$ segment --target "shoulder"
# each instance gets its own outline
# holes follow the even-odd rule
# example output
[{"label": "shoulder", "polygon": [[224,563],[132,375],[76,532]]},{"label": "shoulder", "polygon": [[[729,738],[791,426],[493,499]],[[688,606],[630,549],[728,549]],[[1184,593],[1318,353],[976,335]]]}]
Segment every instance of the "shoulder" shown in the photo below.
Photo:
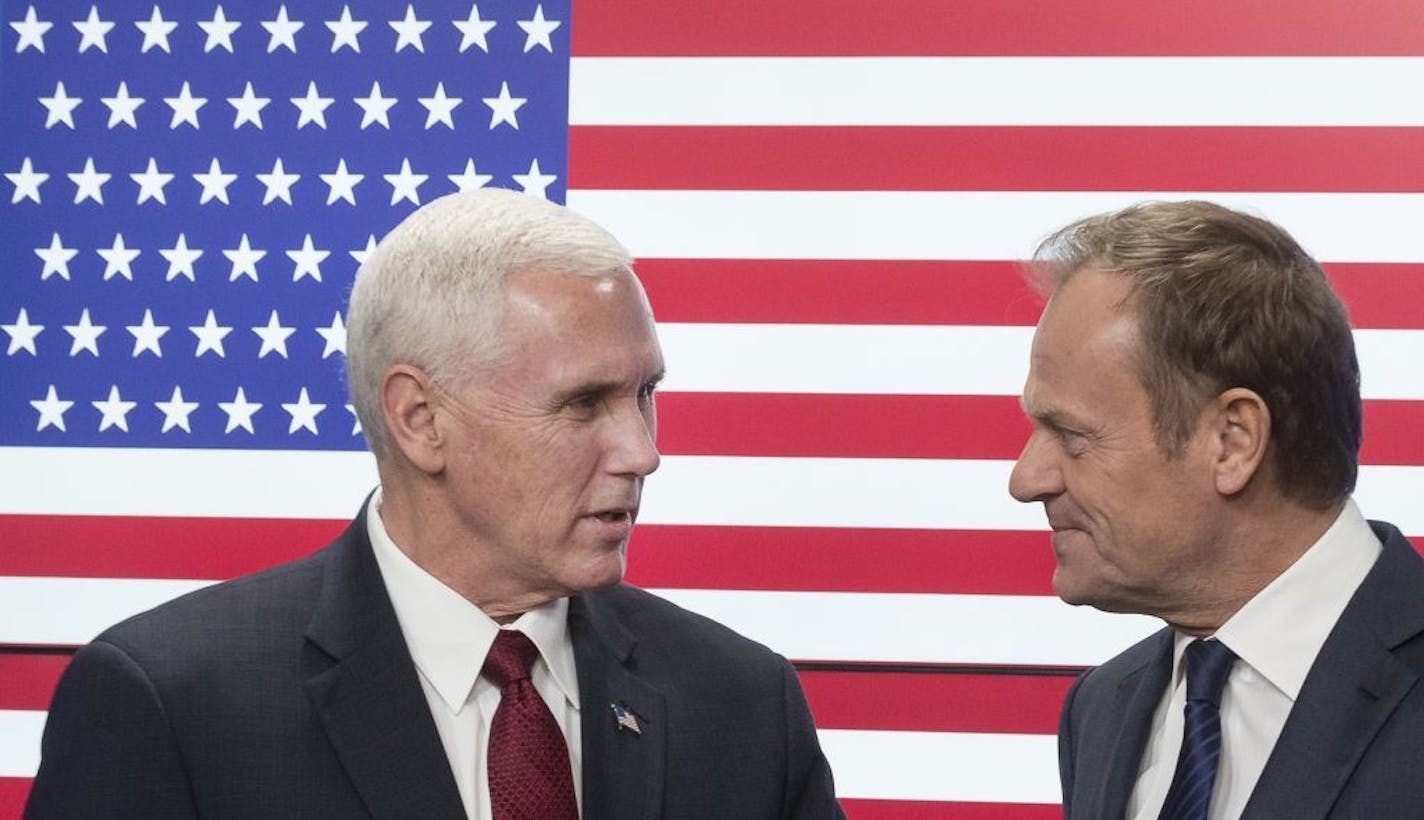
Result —
[{"label": "shoulder", "polygon": [[764,680],[770,673],[779,679],[783,669],[789,669],[789,664],[783,657],[764,645],[746,637],[715,621],[653,594],[626,584],[620,584],[584,595],[586,608],[596,616],[611,617],[635,643],[639,661],[694,672],[715,666],[722,677],[743,675]]},{"label": "shoulder", "polygon": [[1118,685],[1128,678],[1140,674],[1162,659],[1164,651],[1169,651],[1173,633],[1170,628],[1163,628],[1138,642],[1100,665],[1090,668],[1082,673],[1074,684],[1065,702],[1065,712],[1074,705],[1085,705],[1104,694],[1110,700],[1115,700]]},{"label": "shoulder", "polygon": [[214,654],[241,655],[244,650],[261,651],[262,645],[282,640],[284,636],[299,635],[307,623],[320,592],[328,556],[334,545],[308,557],[246,576],[205,587],[128,618],[102,632],[93,643],[119,651],[146,667],[159,659],[200,658]]}]

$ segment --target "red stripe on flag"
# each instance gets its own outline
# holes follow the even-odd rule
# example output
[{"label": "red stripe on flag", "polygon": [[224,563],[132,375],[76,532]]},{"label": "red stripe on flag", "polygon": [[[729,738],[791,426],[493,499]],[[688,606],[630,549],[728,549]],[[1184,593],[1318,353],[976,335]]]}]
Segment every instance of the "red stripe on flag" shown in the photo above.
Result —
[{"label": "red stripe on flag", "polygon": [[1400,465],[1424,465],[1424,401],[1372,400],[1363,402],[1364,437],[1360,455],[1361,464]]},{"label": "red stripe on flag", "polygon": [[757,322],[838,325],[1035,325],[1045,303],[1025,282],[1019,262],[911,261],[807,261],[792,259],[639,259],[637,269],[659,322]]},{"label": "red stripe on flag", "polygon": [[[659,447],[665,454],[688,455],[994,459],[1016,460],[1031,430],[1015,396],[946,396],[692,393],[665,393],[659,396]],[[1363,464],[1424,465],[1424,401],[1364,401],[1364,440],[1360,459]]]},{"label": "red stripe on flag", "polygon": [[1424,192],[1424,144],[1415,128],[1271,127],[764,127],[576,126],[570,129],[569,185],[577,189],[676,190],[1141,191],[1294,192]]},{"label": "red stripe on flag", "polygon": [[574,56],[933,56],[937,55],[1118,56],[1136,55],[1239,56],[1416,55],[1424,51],[1424,34],[1415,0],[1375,0],[1363,7],[1349,0],[1315,0],[1303,13],[1300,4],[1286,0],[1244,3],[1229,0],[1108,0],[1072,5],[1059,14],[1032,0],[887,0],[870,4],[856,0],[825,0],[811,7],[797,2],[746,0],[693,4],[646,0],[578,4],[570,44]]},{"label": "red stripe on flag", "polygon": [[[948,592],[996,594],[1048,594],[1053,564],[1045,533],[833,528],[785,528],[639,525],[630,548],[629,582],[648,587],[879,592]],[[338,534],[344,522],[293,522],[244,519],[0,516],[0,538],[8,545],[0,556],[0,576],[224,579],[308,554],[323,542],[313,539],[318,530]],[[263,533],[260,545],[246,536],[248,532]],[[283,537],[282,528],[292,526],[291,537]],[[181,549],[169,546],[177,541],[189,545]],[[238,556],[244,544],[255,547]]]},{"label": "red stripe on flag", "polygon": [[660,322],[911,324],[1035,325],[1045,302],[1026,284],[1018,261],[924,261],[648,259],[640,259],[635,266]]},{"label": "red stripe on flag", "polygon": [[[953,324],[999,326],[1031,326],[1037,323],[1044,302],[1024,281],[1021,263],[1007,260],[872,260],[740,260],[647,258],[639,260],[636,266],[660,322],[691,323],[885,324]],[[1424,329],[1424,264],[1377,264],[1325,263],[1327,275],[1349,309],[1355,328]]]},{"label": "red stripe on flag", "polygon": [[[1056,732],[1058,709],[1073,679],[1072,675],[1024,675],[961,673],[951,669],[941,672],[895,672],[878,669],[859,671],[802,670],[799,675],[819,727],[841,729],[1050,734]],[[0,652],[0,709],[47,710],[59,678],[69,662],[70,654]]]},{"label": "red stripe on flag", "polygon": [[879,669],[862,671],[828,671],[804,670],[798,673],[819,728],[834,729],[1046,734],[1056,734],[1061,703],[1075,676],[1067,675],[972,674],[948,672],[889,672]]},{"label": "red stripe on flag", "polygon": [[[1059,820],[1062,815],[1057,805],[1003,804],[843,799],[841,804],[849,820],[927,820],[931,818],[953,817],[957,820]],[[30,779],[0,777],[0,817],[20,818],[32,784]]]},{"label": "red stripe on flag", "polygon": [[646,587],[811,591],[1050,595],[1054,563],[1046,532],[824,528],[701,527],[640,524],[630,543],[628,581]]},{"label": "red stripe on flag", "polygon": [[1015,396],[945,396],[698,393],[666,393],[658,396],[659,448],[666,454],[699,455],[990,459],[1016,459],[1031,430]]},{"label": "red stripe on flag", "polygon": [[1293,0],[1267,0],[1242,3],[1236,0],[1104,0],[1074,4],[1058,14],[1031,0],[888,0],[873,4],[857,0],[825,0],[812,7],[784,0],[726,0],[721,3],[668,3],[664,0],[622,0],[617,3],[581,3],[575,12],[572,48],[575,57],[682,56],[942,56],[1136,56],[1416,56],[1424,51],[1424,34],[1415,0],[1315,0],[1305,9]]},{"label": "red stripe on flag", "polygon": [[[959,594],[1050,595],[1054,562],[1045,532],[777,527],[643,525],[636,527],[630,546],[628,581],[639,586],[668,588]],[[243,519],[0,516],[0,537],[7,544],[0,556],[0,576],[225,579],[309,554],[321,543],[310,540],[316,530],[339,533],[345,521],[295,522]],[[248,531],[266,534],[262,550],[241,553]],[[192,546],[178,550],[168,545],[186,537]],[[1424,554],[1424,537],[1413,536],[1410,541]],[[291,539],[280,537],[283,526],[294,526]],[[104,540],[108,534],[120,535],[114,542]]]},{"label": "red stripe on flag", "polygon": [[340,533],[347,521],[312,520],[91,516],[0,515],[0,575],[37,576],[189,579],[228,579],[312,553]]},{"label": "red stripe on flag", "polygon": [[0,817],[7,818],[21,818],[32,783],[31,779],[25,778],[0,777]]},{"label": "red stripe on flag", "polygon": [[[1046,531],[882,530],[830,527],[694,527],[690,525],[640,524],[629,546],[628,581],[641,587],[681,589],[776,589],[819,592],[924,592],[928,594],[1051,595],[1054,564]],[[344,521],[273,521],[242,518],[141,518],[2,515],[0,533],[7,547],[0,555],[0,574],[16,577],[225,579],[310,554],[320,542],[309,541],[316,530],[341,532]],[[262,549],[242,553],[249,530],[267,535]],[[1423,553],[1424,536],[1409,539]],[[282,538],[282,527],[292,527],[292,538]],[[33,534],[43,530],[53,542]]]},{"label": "red stripe on flag", "polygon": [[68,664],[71,656],[67,653],[0,652],[0,710],[48,710],[58,679]]},{"label": "red stripe on flag", "polygon": [[[840,803],[849,820],[921,820],[951,818],[955,820],[1062,820],[1062,811],[1059,805],[943,802],[849,799],[841,799]],[[953,761],[946,761],[944,765],[953,765]]]},{"label": "red stripe on flag", "polygon": [[1362,328],[1424,329],[1424,265],[1412,264],[1361,264],[1327,263],[1324,268],[1333,286],[1349,310],[1352,325]]}]

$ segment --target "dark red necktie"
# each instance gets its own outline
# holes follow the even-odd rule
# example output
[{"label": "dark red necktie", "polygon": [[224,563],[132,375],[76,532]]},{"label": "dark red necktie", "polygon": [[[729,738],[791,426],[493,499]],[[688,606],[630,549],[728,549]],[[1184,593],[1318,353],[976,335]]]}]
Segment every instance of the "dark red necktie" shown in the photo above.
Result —
[{"label": "dark red necktie", "polygon": [[501,700],[490,727],[487,766],[493,820],[577,820],[577,806],[566,742],[552,714],[530,681],[530,669],[538,654],[537,648],[522,632],[500,629],[482,668],[483,675],[501,689]]}]

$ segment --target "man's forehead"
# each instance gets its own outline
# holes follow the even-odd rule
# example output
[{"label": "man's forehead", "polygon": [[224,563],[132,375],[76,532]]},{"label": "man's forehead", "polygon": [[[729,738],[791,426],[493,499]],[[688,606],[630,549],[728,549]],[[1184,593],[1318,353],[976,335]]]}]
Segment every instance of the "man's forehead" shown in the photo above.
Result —
[{"label": "man's forehead", "polygon": [[1130,281],[1123,275],[1089,270],[1080,272],[1054,292],[1034,333],[1030,353],[1029,373],[1021,402],[1030,415],[1067,412],[1071,409],[1060,405],[1068,396],[1089,393],[1124,379],[1135,380],[1140,341],[1140,326],[1133,306],[1125,299],[1131,294]]},{"label": "man's forehead", "polygon": [[[1034,334],[1032,355],[1075,355],[1085,352],[1103,353],[1105,348],[1137,344],[1139,322],[1131,278],[1122,274],[1087,267],[1064,281],[1051,295]],[[1091,347],[1093,351],[1082,351],[1083,346]]]},{"label": "man's forehead", "polygon": [[624,298],[637,301],[646,311],[648,303],[638,280],[628,269],[601,272],[575,273],[555,271],[526,270],[511,274],[505,281],[504,294],[506,306],[540,314],[551,314],[561,311],[596,310],[605,307],[619,306]]},{"label": "man's forehead", "polygon": [[510,283],[506,312],[498,340],[506,355],[499,375],[517,377],[539,373],[563,386],[639,384],[661,373],[664,364],[652,317],[635,279],[627,272],[614,272],[607,275],[547,274],[519,277]]}]

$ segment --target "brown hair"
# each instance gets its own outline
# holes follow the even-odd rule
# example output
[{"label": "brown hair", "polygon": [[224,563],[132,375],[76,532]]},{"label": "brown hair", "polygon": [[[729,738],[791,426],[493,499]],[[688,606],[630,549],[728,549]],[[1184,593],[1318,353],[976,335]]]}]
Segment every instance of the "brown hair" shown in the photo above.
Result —
[{"label": "brown hair", "polygon": [[1311,507],[1326,508],[1343,500],[1354,489],[1362,427],[1358,366],[1346,311],[1315,261],[1281,228],[1268,221],[1204,201],[1144,204],[1078,221],[1055,233],[1039,246],[1030,272],[1039,288],[1049,293],[1085,266],[1125,274],[1135,282],[1131,300],[1138,314],[1143,345],[1140,378],[1152,398],[1157,440],[1169,454],[1180,455],[1203,404],[1227,388],[1244,387],[1261,395],[1271,413],[1271,457],[1283,494]]}]

